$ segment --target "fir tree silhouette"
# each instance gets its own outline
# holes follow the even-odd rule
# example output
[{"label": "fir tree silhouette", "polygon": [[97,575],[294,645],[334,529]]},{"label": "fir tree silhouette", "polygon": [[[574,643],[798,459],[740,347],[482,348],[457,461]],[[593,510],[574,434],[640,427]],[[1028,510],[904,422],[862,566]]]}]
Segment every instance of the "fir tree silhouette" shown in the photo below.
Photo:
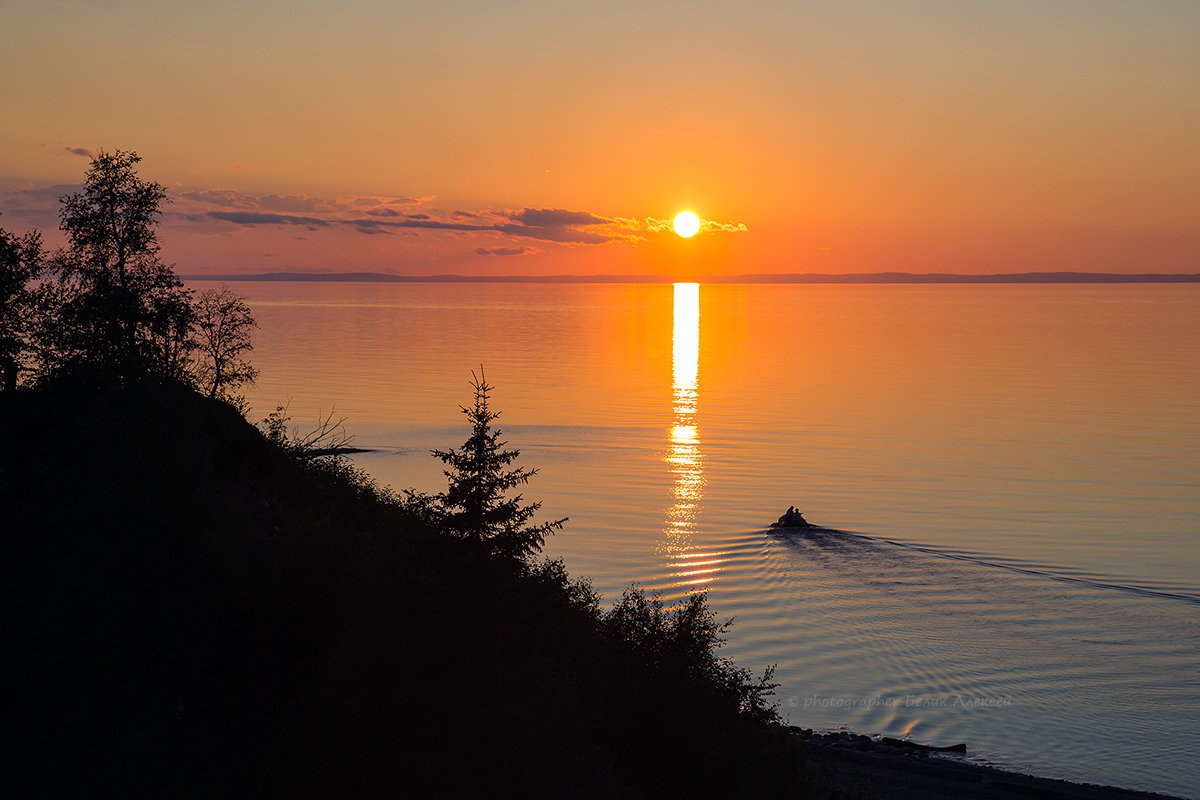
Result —
[{"label": "fir tree silhouette", "polygon": [[432,454],[449,466],[444,472],[448,480],[448,491],[439,498],[445,526],[450,532],[473,541],[489,544],[494,553],[523,559],[541,550],[546,536],[563,527],[566,518],[532,525],[528,523],[541,506],[540,502],[522,506],[523,495],[506,496],[510,489],[527,483],[537,470],[510,466],[519,455],[519,450],[504,449],[508,442],[500,440],[501,431],[492,425],[501,413],[489,408],[489,396],[494,387],[487,383],[482,366],[478,376],[472,370],[473,406],[459,406],[472,424],[472,433],[459,450],[433,450]]}]

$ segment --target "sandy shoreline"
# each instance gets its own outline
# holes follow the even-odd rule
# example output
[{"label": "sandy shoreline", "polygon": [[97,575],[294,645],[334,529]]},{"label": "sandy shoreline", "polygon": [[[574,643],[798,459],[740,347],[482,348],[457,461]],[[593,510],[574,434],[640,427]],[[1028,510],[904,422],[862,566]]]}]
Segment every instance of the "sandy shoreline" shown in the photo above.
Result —
[{"label": "sandy shoreline", "polygon": [[813,791],[809,796],[818,800],[874,800],[878,798],[894,798],[898,800],[932,800],[948,798],[969,800],[1180,800],[1174,796],[1037,777],[933,755],[925,758],[918,758],[900,753],[856,749],[852,746],[832,745],[818,739],[804,742],[801,749],[801,760],[806,785]]}]

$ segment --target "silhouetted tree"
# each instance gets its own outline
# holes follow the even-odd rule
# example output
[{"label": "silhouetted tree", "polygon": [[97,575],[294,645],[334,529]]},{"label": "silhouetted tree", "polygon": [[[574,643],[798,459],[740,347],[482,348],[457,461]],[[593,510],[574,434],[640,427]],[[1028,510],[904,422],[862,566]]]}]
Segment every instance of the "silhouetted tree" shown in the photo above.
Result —
[{"label": "silhouetted tree", "polygon": [[30,284],[40,271],[41,257],[41,234],[33,230],[20,238],[0,227],[0,391],[10,391],[16,387],[19,372],[31,349],[31,339],[36,323],[34,317],[36,311],[35,294]]},{"label": "silhouetted tree", "polygon": [[120,377],[149,372],[183,378],[189,354],[195,345],[190,338],[194,311],[190,294],[167,263],[160,260],[156,228],[167,193],[161,185],[138,178],[135,167],[140,160],[136,153],[118,151],[111,153],[101,152],[93,158],[82,191],[61,196],[60,227],[67,236],[67,246],[50,260],[59,282],[53,310],[56,315],[52,345],[59,363],[83,362],[105,368]]},{"label": "silhouetted tree", "polygon": [[253,349],[251,331],[257,324],[243,298],[234,293],[224,284],[220,289],[210,289],[200,294],[195,303],[194,335],[197,348],[192,370],[192,374],[200,389],[209,396],[237,400],[229,391],[245,383],[252,383],[257,376],[257,371],[244,357]]},{"label": "silhouetted tree", "polygon": [[448,479],[448,490],[440,499],[444,525],[453,533],[474,541],[490,543],[493,552],[517,558],[529,557],[543,546],[546,536],[561,528],[566,518],[534,525],[527,525],[542,503],[521,506],[522,494],[506,497],[508,490],[525,483],[537,473],[536,469],[508,468],[519,455],[519,450],[504,450],[506,442],[500,440],[501,431],[491,425],[500,414],[489,409],[489,394],[493,387],[488,384],[481,367],[479,377],[472,372],[473,406],[459,406],[471,423],[473,431],[460,450],[433,450],[432,454],[450,467],[444,473]]}]

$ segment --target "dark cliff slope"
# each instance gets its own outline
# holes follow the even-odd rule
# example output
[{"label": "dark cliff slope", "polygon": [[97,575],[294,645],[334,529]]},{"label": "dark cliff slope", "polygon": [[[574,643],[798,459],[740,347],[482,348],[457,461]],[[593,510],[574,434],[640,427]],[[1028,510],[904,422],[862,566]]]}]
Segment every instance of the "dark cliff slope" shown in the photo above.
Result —
[{"label": "dark cliff slope", "polygon": [[431,529],[411,505],[379,494],[365,478],[342,466],[306,466],[269,442],[232,409],[175,386],[60,386],[0,396],[6,434],[0,457],[0,501],[6,545],[6,646],[14,671],[11,720],[19,774],[50,795],[467,795],[482,791],[552,796],[613,796],[770,794],[796,783],[780,730],[751,722],[730,692],[730,668],[693,647],[646,645],[636,625],[607,626],[589,591],[553,566],[532,569],[491,557]]}]

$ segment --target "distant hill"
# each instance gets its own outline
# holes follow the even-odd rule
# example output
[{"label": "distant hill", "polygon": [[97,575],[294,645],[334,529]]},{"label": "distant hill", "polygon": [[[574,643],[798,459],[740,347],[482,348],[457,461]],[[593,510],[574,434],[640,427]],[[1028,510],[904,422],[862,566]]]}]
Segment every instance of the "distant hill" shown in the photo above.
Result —
[{"label": "distant hill", "polygon": [[[1151,273],[1147,274],[1062,272],[1035,272],[976,275],[945,273],[922,273],[884,272],[878,273],[835,274],[801,273],[762,273],[705,277],[698,280],[708,283],[906,284],[964,284],[1075,283],[1098,284],[1129,283],[1200,283],[1200,273],[1184,274]],[[444,283],[670,283],[678,279],[659,275],[553,275],[541,276],[519,275],[479,276],[450,274],[413,276],[368,272],[274,272],[245,274],[185,275],[182,279],[195,281],[334,282]]]},{"label": "distant hill", "polygon": [[1200,274],[1137,274],[1058,272],[1036,272],[975,275],[944,273],[931,273],[919,274],[897,272],[840,274],[753,274],[705,279],[709,283],[847,283],[920,284],[942,283],[959,284],[1065,283],[1185,283],[1200,282]]}]

